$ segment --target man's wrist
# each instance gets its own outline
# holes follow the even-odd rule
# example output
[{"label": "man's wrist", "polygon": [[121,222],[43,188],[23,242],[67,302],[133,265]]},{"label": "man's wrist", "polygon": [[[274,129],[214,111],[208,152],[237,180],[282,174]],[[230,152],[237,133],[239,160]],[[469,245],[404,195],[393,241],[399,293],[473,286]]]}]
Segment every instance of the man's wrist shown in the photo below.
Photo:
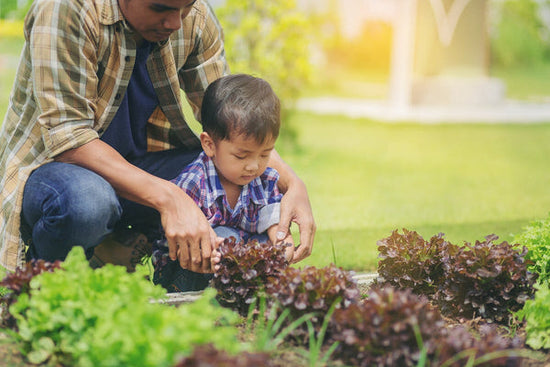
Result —
[{"label": "man's wrist", "polygon": [[149,199],[152,207],[161,213],[175,203],[174,197],[177,193],[174,191],[179,191],[179,188],[172,183],[168,181],[163,179],[157,178],[158,180],[150,191],[150,195],[151,195]]}]

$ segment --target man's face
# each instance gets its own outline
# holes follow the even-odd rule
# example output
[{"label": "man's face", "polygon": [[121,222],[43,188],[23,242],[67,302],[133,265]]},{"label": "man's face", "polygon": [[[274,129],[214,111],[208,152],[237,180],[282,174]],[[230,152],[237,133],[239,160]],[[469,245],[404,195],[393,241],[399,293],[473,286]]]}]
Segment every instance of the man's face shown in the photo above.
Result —
[{"label": "man's face", "polygon": [[170,35],[181,27],[182,19],[186,17],[191,10],[193,5],[198,0],[119,0],[119,5],[126,20],[137,35],[137,39],[142,38],[151,42],[156,42],[168,39]]}]

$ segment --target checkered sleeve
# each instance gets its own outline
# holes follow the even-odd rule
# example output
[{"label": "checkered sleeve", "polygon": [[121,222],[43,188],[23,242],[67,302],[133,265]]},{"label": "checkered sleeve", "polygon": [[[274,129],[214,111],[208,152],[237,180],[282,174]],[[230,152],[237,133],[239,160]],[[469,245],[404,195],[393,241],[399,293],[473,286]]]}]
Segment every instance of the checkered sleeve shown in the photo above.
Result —
[{"label": "checkered sleeve", "polygon": [[[37,103],[41,112],[38,119],[41,128],[43,140],[49,157],[53,157],[67,150],[84,144],[99,136],[92,128],[94,123],[94,103],[97,99],[97,58],[96,54],[98,34],[91,25],[93,21],[89,19],[91,10],[88,2],[80,1],[45,0],[37,3],[37,10],[27,22],[34,23],[27,37],[30,43],[31,57],[33,62],[32,75]],[[50,14],[59,14],[52,18]]]},{"label": "checkered sleeve", "polygon": [[199,112],[205,90],[210,83],[223,76],[229,74],[229,68],[225,56],[223,34],[223,30],[210,5],[205,1],[199,1],[194,10],[198,13],[193,17],[187,17],[185,21],[194,22],[192,28],[195,30],[193,39],[188,40],[192,45],[192,50],[189,55],[184,66],[179,73],[180,82],[194,111],[196,118],[200,120],[200,116]]},{"label": "checkered sleeve", "polygon": [[261,175],[261,180],[265,195],[267,198],[267,204],[260,209],[258,213],[258,226],[257,233],[264,233],[270,227],[279,223],[280,217],[280,202],[282,198],[282,194],[278,191],[277,183],[279,176],[278,172],[275,169],[269,168]]}]

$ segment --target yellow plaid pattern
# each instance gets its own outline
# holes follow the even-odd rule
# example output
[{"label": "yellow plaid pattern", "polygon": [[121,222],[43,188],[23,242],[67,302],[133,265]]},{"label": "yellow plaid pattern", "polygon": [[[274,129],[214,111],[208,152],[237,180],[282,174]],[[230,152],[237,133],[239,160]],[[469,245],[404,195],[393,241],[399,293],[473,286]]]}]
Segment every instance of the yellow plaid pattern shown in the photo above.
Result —
[{"label": "yellow plaid pattern", "polygon": [[[25,183],[32,171],[66,150],[80,146],[100,136],[113,118],[125,93],[132,72],[136,49],[131,30],[126,23],[116,0],[43,0],[34,2],[25,20],[25,43],[6,115],[0,133],[0,264],[12,271],[24,262],[25,247],[20,233],[22,196]],[[166,41],[155,45],[147,62],[148,70],[159,100],[159,105],[148,121],[148,149],[152,151],[178,147],[199,148],[200,142],[185,121],[181,108],[180,89],[184,90],[195,110],[200,106],[204,92],[209,83],[229,72],[224,53],[222,30],[209,5],[203,0],[198,0],[183,22],[182,28]]]}]

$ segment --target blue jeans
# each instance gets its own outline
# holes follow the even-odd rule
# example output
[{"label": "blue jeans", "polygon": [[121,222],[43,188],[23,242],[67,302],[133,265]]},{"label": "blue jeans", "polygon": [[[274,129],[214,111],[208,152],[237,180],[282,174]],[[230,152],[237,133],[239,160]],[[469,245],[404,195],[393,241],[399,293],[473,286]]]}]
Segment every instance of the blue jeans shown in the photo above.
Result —
[{"label": "blue jeans", "polygon": [[[58,162],[51,162],[40,167],[33,172],[26,183],[23,196],[22,219],[22,237],[29,246],[28,259],[43,259],[49,261],[64,260],[72,246],[83,246],[88,257],[92,256],[94,247],[100,243],[108,234],[119,228],[126,228],[130,226],[152,238],[160,232],[160,215],[156,210],[119,197],[109,183],[96,173],[76,165]],[[176,177],[184,167],[197,157],[199,151],[191,152],[181,149],[149,153],[130,162],[136,166],[158,177],[170,180]]]}]

